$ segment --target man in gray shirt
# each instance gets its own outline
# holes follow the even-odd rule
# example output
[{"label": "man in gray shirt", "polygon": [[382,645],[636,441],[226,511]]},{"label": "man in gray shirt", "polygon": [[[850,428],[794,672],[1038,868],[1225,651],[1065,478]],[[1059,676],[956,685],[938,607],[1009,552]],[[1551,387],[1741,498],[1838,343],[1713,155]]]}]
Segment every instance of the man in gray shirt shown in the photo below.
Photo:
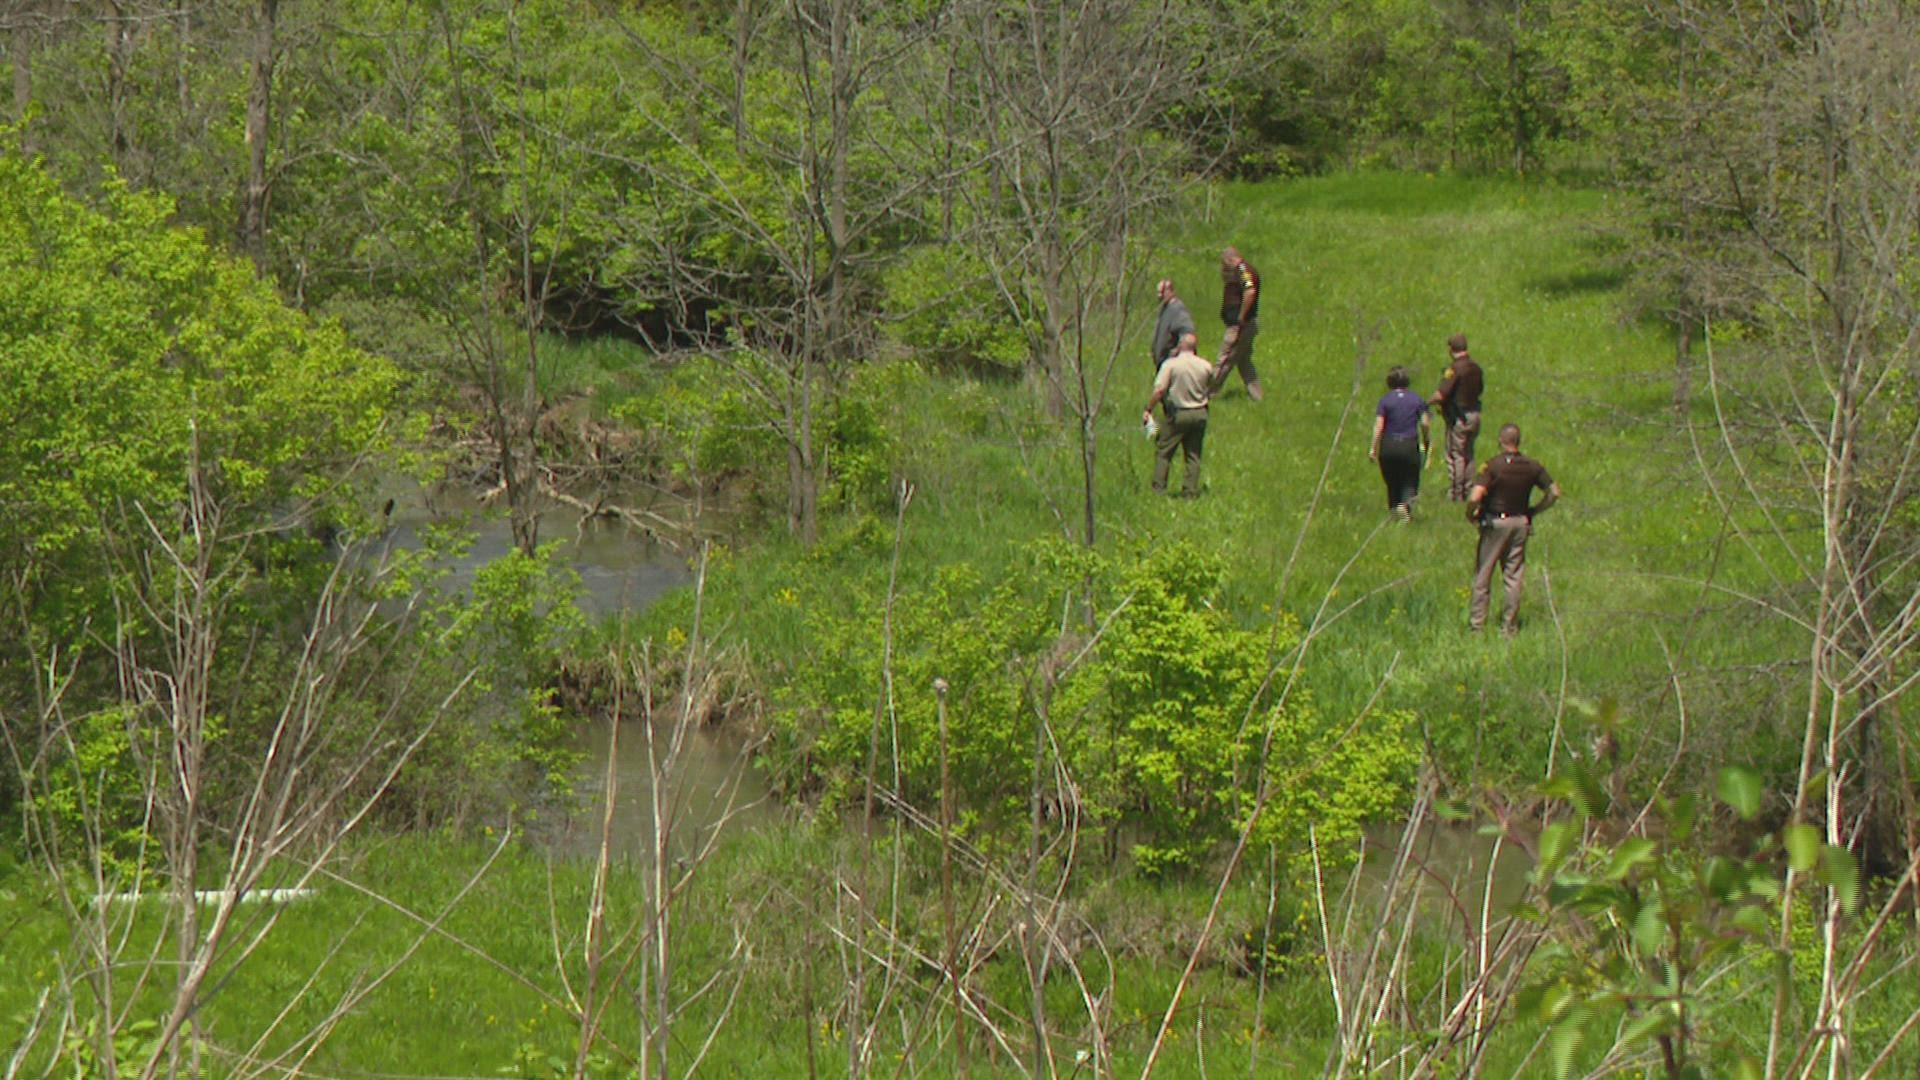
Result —
[{"label": "man in gray shirt", "polygon": [[1150,422],[1154,406],[1165,401],[1168,421],[1157,433],[1156,458],[1152,487],[1156,493],[1165,493],[1173,456],[1178,449],[1184,451],[1183,497],[1192,498],[1199,494],[1201,454],[1208,420],[1208,407],[1213,369],[1209,362],[1195,353],[1196,335],[1188,331],[1180,336],[1177,352],[1160,367],[1150,396],[1143,411],[1143,423]]},{"label": "man in gray shirt", "polygon": [[1157,289],[1161,304],[1152,339],[1151,354],[1157,370],[1175,352],[1183,334],[1197,334],[1197,329],[1187,307],[1176,295],[1170,279],[1160,279]]}]

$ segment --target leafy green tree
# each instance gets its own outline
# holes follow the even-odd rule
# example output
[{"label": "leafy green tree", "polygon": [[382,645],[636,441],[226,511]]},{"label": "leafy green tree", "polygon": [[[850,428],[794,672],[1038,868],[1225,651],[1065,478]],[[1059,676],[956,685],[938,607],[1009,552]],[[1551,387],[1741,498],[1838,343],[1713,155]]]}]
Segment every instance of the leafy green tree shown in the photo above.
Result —
[{"label": "leafy green tree", "polygon": [[184,0],[180,4],[135,0],[82,4],[23,0],[7,5],[5,23],[12,55],[16,121],[22,124],[21,145],[43,155],[71,193],[86,197],[111,173],[139,190],[166,191],[184,219],[226,242],[233,239],[238,196],[248,162],[243,111],[247,80],[246,16],[240,0]]},{"label": "leafy green tree", "polygon": [[[215,841],[232,852],[227,883],[239,893],[254,886],[284,848],[354,817],[345,800],[377,797],[392,735],[377,724],[369,742],[345,746],[317,733],[320,716],[357,712],[328,691],[354,654],[327,560],[312,559],[312,530],[363,529],[362,490],[402,433],[389,408],[398,379],[393,368],[348,346],[342,334],[287,309],[247,266],[215,254],[198,234],[171,226],[168,201],[111,185],[96,211],[66,196],[37,164],[12,153],[0,158],[0,230],[6,250],[0,335],[1,405],[15,436],[0,453],[0,502],[8,507],[0,565],[13,589],[0,724],[34,848],[55,877],[74,872],[100,892],[156,874],[172,899],[172,999],[140,1071],[150,1077],[191,1020],[212,967],[230,944],[231,902],[204,920],[195,899],[203,859]],[[126,1016],[114,1013],[116,938],[103,918],[84,919],[77,904],[68,912],[101,968],[90,981],[103,1011],[97,1052],[110,1056]]]},{"label": "leafy green tree", "polygon": [[9,511],[0,527],[8,571],[30,606],[37,631],[63,642],[105,632],[115,580],[102,561],[110,540],[139,546],[143,534],[175,538],[196,468],[231,529],[267,544],[309,526],[358,527],[369,463],[401,434],[387,408],[399,380],[395,369],[349,347],[338,329],[314,324],[282,306],[270,287],[210,251],[200,236],[171,227],[172,206],[166,199],[110,185],[97,212],[65,196],[41,168],[16,156],[0,162],[0,226],[5,229],[5,313],[0,319],[6,373],[0,403],[11,424],[0,494]]},{"label": "leafy green tree", "polygon": [[787,528],[805,545],[818,540],[820,501],[830,485],[828,450],[831,407],[851,368],[875,343],[881,280],[906,243],[925,236],[938,181],[971,162],[940,163],[929,103],[937,96],[921,75],[945,10],[852,0],[772,5],[758,1],[735,6],[725,36],[690,40],[673,21],[648,12],[624,19],[628,63],[652,75],[623,87],[616,106],[636,132],[613,157],[637,179],[641,191],[615,219],[622,289],[672,314],[694,347],[728,364],[763,426],[784,449]]},{"label": "leafy green tree", "polygon": [[[564,787],[573,759],[568,728],[546,689],[552,657],[579,629],[571,576],[521,552],[481,570],[469,597],[433,593],[431,551],[381,558],[367,542],[379,520],[364,510],[372,481],[404,466],[420,425],[397,406],[401,372],[283,304],[249,264],[214,252],[197,232],[173,226],[167,200],[113,184],[92,208],[71,198],[33,161],[0,154],[0,236],[5,244],[0,331],[1,407],[15,436],[0,452],[9,633],[0,638],[0,730],[6,810],[65,905],[76,960],[43,1004],[50,1027],[82,1032],[95,1060],[134,1055],[126,1069],[148,1077],[201,1047],[201,1008],[272,931],[279,913],[239,918],[246,894],[273,884],[299,885],[323,872],[353,829],[383,815],[426,825],[531,804]],[[113,904],[122,890],[158,892],[170,902],[155,924],[134,907]],[[121,1003],[141,986],[157,988],[140,1022]],[[340,1008],[361,999],[378,980],[348,990]]]},{"label": "leafy green tree", "polygon": [[324,48],[288,48],[274,69],[276,155],[266,173],[274,194],[272,232],[249,246],[300,304],[346,315],[360,343],[427,377],[420,388],[472,432],[476,475],[505,505],[518,547],[529,554],[538,543],[542,489],[552,485],[541,463],[539,428],[551,374],[542,336],[593,324],[576,313],[597,296],[605,205],[620,194],[592,152],[619,122],[604,96],[623,74],[610,66],[608,25],[565,3],[451,3],[426,7],[372,0],[335,5],[289,5],[280,33],[318,39]]},{"label": "leafy green tree", "polygon": [[1243,59],[1236,49],[1215,48],[1207,64],[1194,60],[1207,27],[1204,11],[1183,4],[1148,8],[1121,2],[1097,2],[1070,8],[1032,3],[959,5],[948,71],[958,73],[943,136],[964,146],[982,167],[957,172],[947,180],[966,211],[967,228],[958,235],[1002,300],[1002,318],[1024,338],[1029,370],[1051,418],[1070,419],[1079,457],[1079,519],[1072,528],[1089,548],[1097,543],[1098,418],[1105,409],[1116,363],[1124,349],[1130,307],[1143,292],[1141,228],[1154,210],[1169,203],[1186,178],[1168,164],[1186,159],[1197,136],[1162,123],[1170,114],[1217,120],[1205,107],[1210,80],[1232,70]]},{"label": "leafy green tree", "polygon": [[[1747,561],[1768,582],[1760,600],[1804,654],[1808,683],[1783,704],[1795,722],[1755,734],[1783,751],[1765,766],[1771,787],[1792,790],[1790,816],[1824,830],[1824,842],[1851,850],[1864,864],[1898,873],[1920,853],[1911,792],[1917,740],[1906,698],[1915,678],[1909,659],[1920,625],[1913,570],[1920,537],[1908,526],[1920,429],[1910,403],[1916,355],[1914,262],[1919,251],[1920,150],[1904,134],[1919,98],[1913,11],[1901,3],[1809,4],[1757,1],[1716,7],[1676,4],[1659,9],[1685,35],[1681,48],[1691,80],[1658,122],[1678,125],[1670,140],[1647,128],[1635,183],[1653,210],[1654,248],[1666,248],[1654,265],[1672,284],[1676,309],[1700,320],[1706,345],[1704,386],[1694,390],[1686,414],[1710,494]],[[1824,1055],[1842,1073],[1852,1052],[1844,1035],[1858,1000],[1845,975],[1874,950],[1839,935],[1841,898],[1831,887],[1818,909],[1824,949],[1820,1032],[1795,1052],[1786,1044],[1784,996],[1772,1019],[1765,1067],[1776,1072],[1788,1053]],[[1792,889],[1775,933],[1785,949],[1803,913]]]}]

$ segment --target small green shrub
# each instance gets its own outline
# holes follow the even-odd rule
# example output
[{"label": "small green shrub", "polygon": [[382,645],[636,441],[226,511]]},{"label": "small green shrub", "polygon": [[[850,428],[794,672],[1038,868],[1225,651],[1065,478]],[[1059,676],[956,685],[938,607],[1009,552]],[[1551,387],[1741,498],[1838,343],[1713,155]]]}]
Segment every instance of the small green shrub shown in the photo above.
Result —
[{"label": "small green shrub", "polygon": [[851,509],[879,510],[891,506],[894,470],[904,451],[895,413],[900,400],[918,390],[927,379],[920,369],[911,363],[883,363],[858,367],[836,398],[827,425],[827,452],[830,472],[829,501]]},{"label": "small green shrub", "polygon": [[660,466],[667,476],[682,484],[709,488],[728,477],[738,475],[773,475],[781,456],[781,444],[761,404],[749,396],[744,380],[716,359],[704,358],[679,365],[661,380],[610,407],[611,419],[647,433],[651,444],[660,448],[665,456]]},{"label": "small green shrub", "polygon": [[573,745],[571,720],[558,709],[548,675],[553,662],[582,640],[586,623],[575,602],[580,587],[577,574],[555,561],[556,541],[529,555],[516,549],[476,571],[471,600],[450,628],[450,635],[467,649],[478,666],[478,689],[504,707],[496,729],[498,747],[536,789],[563,796],[571,791],[571,774],[581,755]]},{"label": "small green shrub", "polygon": [[139,757],[133,751],[134,732],[148,733],[131,705],[102,708],[79,718],[70,728],[70,754],[45,773],[44,787],[34,793],[26,808],[41,818],[41,828],[51,835],[81,837],[96,832],[102,871],[111,880],[128,883],[141,882],[151,868],[147,847],[152,842],[142,826],[145,792]]},{"label": "small green shrub", "polygon": [[[1130,837],[1135,865],[1151,875],[1192,870],[1247,825],[1264,768],[1273,795],[1256,827],[1256,839],[1295,851],[1303,846],[1307,823],[1345,837],[1395,804],[1415,763],[1407,716],[1394,713],[1355,725],[1330,723],[1302,699],[1277,705],[1265,690],[1270,634],[1239,627],[1216,602],[1226,569],[1222,560],[1180,544],[1112,559],[1057,541],[1040,541],[1026,549],[1033,572],[987,584],[970,564],[946,566],[928,585],[899,595],[894,606],[890,684],[883,678],[883,597],[860,597],[852,615],[824,608],[809,616],[810,654],[776,720],[771,753],[775,772],[841,806],[862,797],[871,754],[876,781],[915,806],[932,807],[940,797],[937,679],[948,687],[948,768],[959,809],[978,843],[1012,842],[1030,810],[1037,717],[1046,715],[1049,761],[1043,763],[1042,798],[1051,812],[1072,813],[1114,841]],[[1093,629],[1085,617],[1083,588],[1093,597]],[[1279,633],[1280,652],[1294,639],[1290,624]]]},{"label": "small green shrub", "polygon": [[914,248],[903,256],[897,269],[888,276],[884,306],[896,319],[890,331],[903,344],[930,361],[984,370],[1017,372],[1027,356],[1026,339],[1018,323],[1009,318],[1005,302],[992,287],[983,263],[956,245],[931,245]]}]

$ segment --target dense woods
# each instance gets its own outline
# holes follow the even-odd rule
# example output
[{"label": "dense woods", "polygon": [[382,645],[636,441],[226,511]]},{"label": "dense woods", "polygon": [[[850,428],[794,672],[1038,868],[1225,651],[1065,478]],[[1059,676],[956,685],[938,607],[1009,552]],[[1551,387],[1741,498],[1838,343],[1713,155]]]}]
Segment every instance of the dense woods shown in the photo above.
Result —
[{"label": "dense woods", "polygon": [[[1890,1076],[1920,1063],[1920,729],[1907,705],[1920,629],[1920,136],[1920,14],[1901,0],[682,0],[5,0],[11,103],[0,161],[0,567],[0,1077],[343,1074],[1026,1074],[1264,1074]],[[1571,493],[1515,644],[1464,637],[1457,516],[1438,493],[1403,537],[1343,488],[1379,374],[1464,328],[1491,344],[1490,393],[1543,444]],[[1137,407],[1155,278],[1172,276],[1213,342],[1212,277],[1222,244],[1239,243],[1268,278],[1262,358],[1277,401],[1222,398],[1208,497],[1177,513],[1143,501]],[[692,578],[649,609],[587,619],[565,542],[610,527]],[[395,530],[395,491],[505,520],[508,553],[479,560],[457,520]],[[621,760],[643,762],[632,846],[614,823]],[[712,740],[730,749],[719,779],[689,763]],[[755,791],[781,809],[755,831],[739,824]],[[247,903],[273,889],[323,896],[306,908]],[[412,1055],[427,1030],[475,1049]]]}]

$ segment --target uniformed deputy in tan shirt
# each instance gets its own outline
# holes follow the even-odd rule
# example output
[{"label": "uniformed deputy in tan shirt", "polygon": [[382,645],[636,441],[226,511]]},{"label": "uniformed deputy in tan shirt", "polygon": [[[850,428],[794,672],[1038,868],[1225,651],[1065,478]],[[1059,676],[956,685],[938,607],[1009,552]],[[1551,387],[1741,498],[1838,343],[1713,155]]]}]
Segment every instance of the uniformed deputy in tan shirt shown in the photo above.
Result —
[{"label": "uniformed deputy in tan shirt", "polygon": [[1208,406],[1213,368],[1208,361],[1195,353],[1196,335],[1182,334],[1176,353],[1161,366],[1143,413],[1143,422],[1151,422],[1153,406],[1165,401],[1167,421],[1157,434],[1153,490],[1160,493],[1166,490],[1173,455],[1177,447],[1184,450],[1184,469],[1183,496],[1190,498],[1198,495],[1202,449],[1208,418]]}]

